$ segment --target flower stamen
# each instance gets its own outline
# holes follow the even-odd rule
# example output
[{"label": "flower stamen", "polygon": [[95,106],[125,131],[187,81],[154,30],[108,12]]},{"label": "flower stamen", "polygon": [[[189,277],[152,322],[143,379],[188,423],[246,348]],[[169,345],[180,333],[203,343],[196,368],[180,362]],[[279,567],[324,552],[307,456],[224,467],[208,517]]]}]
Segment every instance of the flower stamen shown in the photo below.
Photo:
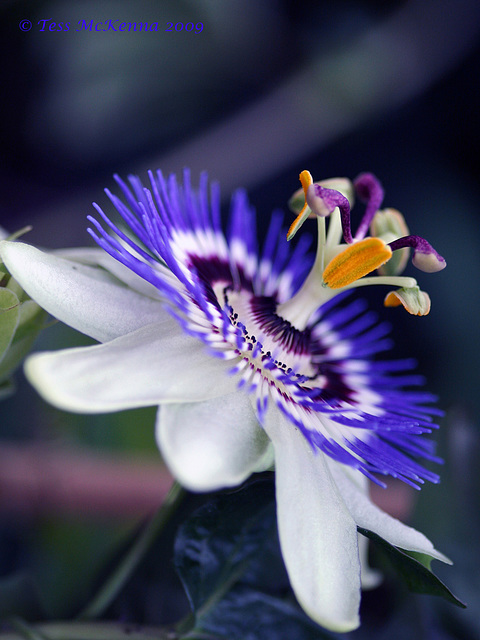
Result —
[{"label": "flower stamen", "polygon": [[[374,284],[401,286],[400,292],[391,292],[385,302],[386,306],[403,305],[407,311],[416,315],[426,315],[431,307],[428,295],[420,291],[414,278],[397,276],[402,272],[408,257],[408,249],[413,248],[413,264],[422,271],[429,272],[439,271],[446,266],[446,262],[424,238],[410,234],[402,215],[394,209],[379,210],[385,194],[380,183],[372,173],[359,174],[353,185],[358,196],[366,205],[365,212],[354,237],[352,233],[350,209],[353,204],[353,186],[348,180],[339,178],[313,183],[311,174],[306,170],[299,174],[305,200],[302,208],[301,189],[296,191],[289,204],[294,212],[299,212],[287,235],[287,240],[291,239],[308,217],[317,217],[318,243],[314,264],[302,286],[291,299],[279,305],[277,312],[299,329],[304,329],[319,306],[344,289]],[[376,270],[378,275],[364,277]],[[330,218],[326,234],[326,217]],[[370,227],[371,236],[365,237]],[[399,252],[391,260],[394,251]]]},{"label": "flower stamen", "polygon": [[349,246],[329,262],[323,273],[323,281],[332,289],[338,289],[350,284],[378,268],[387,262],[392,257],[392,250],[384,241],[378,238],[366,238]]},{"label": "flower stamen", "polygon": [[429,314],[431,304],[430,299],[427,293],[420,290],[418,286],[407,288],[405,287],[388,293],[384,300],[384,306],[389,307],[397,307],[401,305],[411,314],[420,316]]},{"label": "flower stamen", "polygon": [[288,231],[287,236],[287,240],[291,240],[307,218],[310,214],[310,209],[307,202],[307,193],[308,189],[313,183],[313,179],[309,171],[305,170],[300,173],[299,177],[304,193],[305,199],[305,203],[303,207],[291,225]]}]

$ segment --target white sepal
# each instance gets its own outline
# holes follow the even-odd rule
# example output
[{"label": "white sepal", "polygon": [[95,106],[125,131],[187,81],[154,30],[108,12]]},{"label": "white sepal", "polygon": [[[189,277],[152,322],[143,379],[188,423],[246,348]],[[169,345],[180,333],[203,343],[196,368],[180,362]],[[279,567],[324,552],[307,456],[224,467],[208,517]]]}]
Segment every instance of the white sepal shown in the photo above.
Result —
[{"label": "white sepal", "polygon": [[329,467],[342,496],[358,526],[372,531],[391,544],[402,549],[421,553],[450,564],[452,562],[445,556],[436,550],[428,538],[420,532],[384,512],[371,501],[368,494],[368,481],[363,473],[329,459]]},{"label": "white sepal", "polygon": [[228,374],[231,363],[212,357],[206,353],[201,342],[185,334],[173,319],[166,315],[163,322],[151,324],[136,331],[104,344],[36,354],[28,358],[25,367],[27,378],[45,399],[57,407],[74,412],[101,413],[171,402],[191,402],[205,400],[232,392],[237,384]]},{"label": "white sepal", "polygon": [[320,452],[314,453],[302,433],[274,406],[268,410],[265,422],[265,430],[272,440],[275,450],[277,513],[280,540],[283,556],[292,587],[299,602],[309,616],[320,624],[334,631],[347,632],[359,627],[359,608],[361,588],[360,577],[360,565],[356,524],[337,489],[327,466],[325,455]]},{"label": "white sepal", "polygon": [[166,462],[172,473],[184,487],[192,491],[209,491],[239,485],[255,471],[267,469],[271,462],[269,440],[258,422],[247,395],[237,391],[231,394],[201,402],[180,404],[167,404],[160,407],[156,427],[157,442]]},{"label": "white sepal", "polygon": [[49,254],[23,243],[3,241],[0,245],[0,254],[9,271],[31,298],[52,315],[63,322],[94,339],[105,342],[161,319],[166,314],[161,302],[141,295],[130,289],[103,269],[84,265]]}]

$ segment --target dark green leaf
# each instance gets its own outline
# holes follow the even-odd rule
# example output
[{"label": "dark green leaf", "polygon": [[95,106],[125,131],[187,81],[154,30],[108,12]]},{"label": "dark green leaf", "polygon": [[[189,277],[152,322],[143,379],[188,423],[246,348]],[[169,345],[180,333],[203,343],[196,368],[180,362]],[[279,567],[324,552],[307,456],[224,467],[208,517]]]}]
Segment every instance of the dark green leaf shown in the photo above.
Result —
[{"label": "dark green leaf", "polygon": [[4,354],[0,362],[0,380],[2,382],[10,376],[19,365],[24,358],[29,354],[39,333],[43,329],[47,313],[32,301],[30,300],[20,304],[20,314],[19,323],[8,349]]},{"label": "dark green leaf", "polygon": [[296,640],[330,640],[335,637],[323,630],[292,604],[270,596],[238,585],[226,595],[211,612],[200,620],[196,629],[184,637],[189,639],[212,638],[224,640],[277,640],[281,638]]},{"label": "dark green leaf", "polygon": [[233,492],[217,494],[208,502],[200,507],[181,527],[175,542],[175,565],[194,611],[201,615],[200,609],[206,610],[214,606],[244,574],[252,558],[261,552],[269,537],[275,531],[276,519],[274,485],[270,479],[253,481],[247,488]]},{"label": "dark green leaf", "polygon": [[7,380],[5,381],[1,381],[0,384],[0,401],[9,397],[15,392],[15,385],[11,380]]},{"label": "dark green leaf", "polygon": [[430,571],[426,560],[424,554],[415,554],[404,551],[390,544],[379,536],[371,531],[358,527],[359,532],[373,541],[384,553],[393,567],[402,577],[405,581],[410,591],[425,594],[439,596],[460,607],[464,608],[467,606],[457,598],[452,593],[435,574]]},{"label": "dark green leaf", "polygon": [[180,529],[175,546],[175,563],[195,613],[178,628],[183,640],[276,640],[280,638],[291,638],[297,640],[324,640],[336,637],[329,635],[304,614],[294,600],[279,547],[276,525],[276,509],[273,476],[269,474],[252,480],[240,490],[213,495],[209,501],[201,506]]},{"label": "dark green leaf", "polygon": [[0,288],[0,359],[2,358],[9,348],[17,327],[20,313],[20,303],[15,293],[5,288]]},{"label": "dark green leaf", "polygon": [[431,556],[419,552],[409,551],[403,550],[405,554],[406,554],[416,560],[421,564],[428,570],[431,571],[431,566],[433,559]]}]

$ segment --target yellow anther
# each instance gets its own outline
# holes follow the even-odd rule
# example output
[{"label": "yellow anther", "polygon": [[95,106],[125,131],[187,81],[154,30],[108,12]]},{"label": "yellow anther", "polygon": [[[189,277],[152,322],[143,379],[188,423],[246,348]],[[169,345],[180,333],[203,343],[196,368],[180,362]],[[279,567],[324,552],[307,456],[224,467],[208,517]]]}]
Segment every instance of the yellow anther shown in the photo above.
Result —
[{"label": "yellow anther", "polygon": [[312,183],[313,185],[313,179],[309,171],[308,170],[304,170],[300,173],[299,178],[306,198],[306,196],[308,188]]},{"label": "yellow anther", "polygon": [[392,255],[392,250],[384,241],[378,238],[367,238],[349,246],[329,262],[323,273],[323,280],[330,288],[335,289],[341,288],[352,283],[376,269],[387,262]]},{"label": "yellow anther", "polygon": [[290,240],[294,236],[298,229],[304,221],[305,217],[305,213],[308,205],[307,204],[306,199],[308,187],[313,184],[313,179],[309,171],[305,170],[300,173],[299,177],[304,193],[305,199],[305,203],[303,207],[291,225],[288,231],[287,236],[287,240]]},{"label": "yellow anther", "polygon": [[411,314],[421,316],[426,315],[430,312],[431,302],[427,293],[420,290],[418,286],[417,287],[403,288],[388,293],[384,300],[384,306],[389,307],[397,307],[401,305]]}]

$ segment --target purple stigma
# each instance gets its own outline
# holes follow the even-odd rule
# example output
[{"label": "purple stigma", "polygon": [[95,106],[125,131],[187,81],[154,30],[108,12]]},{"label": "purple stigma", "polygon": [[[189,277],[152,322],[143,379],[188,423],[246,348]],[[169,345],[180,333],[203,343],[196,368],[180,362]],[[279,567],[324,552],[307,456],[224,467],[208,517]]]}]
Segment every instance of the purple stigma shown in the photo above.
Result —
[{"label": "purple stigma", "polygon": [[327,208],[331,214],[337,206],[340,211],[343,234],[345,240],[349,245],[354,241],[351,233],[350,216],[350,205],[348,199],[338,191],[324,187],[318,184],[314,184],[315,195],[322,200],[326,208]]},{"label": "purple stigma", "polygon": [[436,252],[436,251],[425,239],[415,235],[411,235],[400,238],[389,243],[390,248],[394,251],[406,247],[412,248],[414,251],[412,262],[417,268],[425,272],[434,272],[442,270],[446,265],[445,259]]},{"label": "purple stigma", "polygon": [[356,235],[356,239],[363,239],[367,234],[371,221],[381,205],[383,200],[384,194],[383,188],[377,178],[372,173],[361,173],[354,181],[354,186],[359,198],[366,204],[366,209],[363,217],[358,227]]}]

